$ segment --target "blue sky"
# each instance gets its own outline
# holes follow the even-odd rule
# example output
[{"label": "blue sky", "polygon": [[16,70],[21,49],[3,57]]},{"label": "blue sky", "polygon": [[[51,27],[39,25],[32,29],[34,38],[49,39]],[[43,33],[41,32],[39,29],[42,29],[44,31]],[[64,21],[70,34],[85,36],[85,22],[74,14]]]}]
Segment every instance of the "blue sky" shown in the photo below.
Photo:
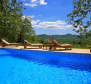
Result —
[{"label": "blue sky", "polygon": [[23,4],[23,5],[26,9],[27,10],[23,10],[23,14],[24,16],[22,17],[31,17],[32,19],[31,24],[32,22],[32,27],[34,28],[36,35],[42,34],[53,35],[62,35],[70,33],[71,34],[78,34],[74,32],[76,31],[73,31],[73,29],[72,25],[68,25],[66,21],[65,20],[69,19],[67,18],[67,14],[71,13],[73,9],[72,0],[22,0]]}]

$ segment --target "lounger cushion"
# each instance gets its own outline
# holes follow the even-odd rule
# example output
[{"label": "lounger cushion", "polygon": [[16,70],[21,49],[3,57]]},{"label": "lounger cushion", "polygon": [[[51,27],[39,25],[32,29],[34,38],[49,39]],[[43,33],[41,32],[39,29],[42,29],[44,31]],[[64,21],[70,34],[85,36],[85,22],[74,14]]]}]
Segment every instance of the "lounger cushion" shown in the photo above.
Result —
[{"label": "lounger cushion", "polygon": [[31,43],[30,43],[26,40],[24,40],[25,42],[31,45]]},{"label": "lounger cushion", "polygon": [[3,42],[5,42],[6,44],[10,44],[8,42],[3,39],[2,38]]}]

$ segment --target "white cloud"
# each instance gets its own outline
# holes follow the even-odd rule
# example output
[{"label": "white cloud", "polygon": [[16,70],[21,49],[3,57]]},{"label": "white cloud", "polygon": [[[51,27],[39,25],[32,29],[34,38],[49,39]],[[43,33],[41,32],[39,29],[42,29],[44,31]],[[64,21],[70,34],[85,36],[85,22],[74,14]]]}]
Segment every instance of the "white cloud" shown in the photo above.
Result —
[{"label": "white cloud", "polygon": [[36,17],[34,15],[30,15],[31,18]]},{"label": "white cloud", "polygon": [[[73,28],[73,26],[72,25],[68,25],[63,21],[50,22],[48,21],[44,22],[40,22],[40,20],[34,21],[33,19],[31,22],[33,27],[35,28],[39,28],[50,29],[55,29],[53,30],[58,29],[66,29]],[[38,24],[38,22],[39,22],[39,23]]]},{"label": "white cloud", "polygon": [[[47,3],[43,1],[45,0],[32,0],[28,3],[23,3],[25,6],[34,7],[38,5],[38,4],[42,5],[46,5]],[[21,0],[24,1],[26,0]]]},{"label": "white cloud", "polygon": [[33,7],[38,5],[36,4],[34,4],[22,3],[26,6],[28,6]]},{"label": "white cloud", "polygon": [[69,29],[73,27],[72,25],[66,25],[65,27]]},{"label": "white cloud", "polygon": [[62,21],[51,22],[45,21],[47,22],[41,22],[40,25],[51,25],[62,24],[66,24],[66,23]]},{"label": "white cloud", "polygon": [[55,23],[60,24],[67,24],[63,21],[58,21]]},{"label": "white cloud", "polygon": [[44,0],[40,0],[40,4],[45,5],[48,3],[44,2]]},{"label": "white cloud", "polygon": [[33,25],[37,24],[40,20],[35,21],[33,20],[31,21],[32,25]]},{"label": "white cloud", "polygon": [[36,2],[38,0],[31,0],[31,2]]},{"label": "white cloud", "polygon": [[29,19],[31,21],[32,27],[37,28],[50,29],[56,30],[57,29],[69,29],[74,27],[72,25],[68,25],[63,21],[58,20],[58,21],[53,22],[45,21],[41,22],[40,20],[36,20],[35,22],[35,20],[31,20],[31,18],[36,17],[33,15],[29,15],[31,16],[22,16],[22,19],[26,18],[25,17]]}]

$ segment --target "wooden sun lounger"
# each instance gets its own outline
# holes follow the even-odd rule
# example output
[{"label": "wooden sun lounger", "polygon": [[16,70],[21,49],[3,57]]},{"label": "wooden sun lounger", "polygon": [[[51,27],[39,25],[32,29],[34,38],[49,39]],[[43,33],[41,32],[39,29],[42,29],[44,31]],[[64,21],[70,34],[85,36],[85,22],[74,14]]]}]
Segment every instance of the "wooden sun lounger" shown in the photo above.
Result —
[{"label": "wooden sun lounger", "polygon": [[7,45],[16,45],[17,48],[19,44],[20,43],[9,43],[3,39],[1,37],[1,41],[4,42],[0,44],[3,48],[4,47]]},{"label": "wooden sun lounger", "polygon": [[55,45],[50,45],[49,49],[51,50],[53,47],[53,50],[56,50],[56,47],[65,47],[66,50],[68,46],[69,48],[70,46],[70,51],[73,45],[69,44],[65,44],[61,45],[54,40],[53,38],[49,38],[49,40]]},{"label": "wooden sun lounger", "polygon": [[32,44],[30,43],[26,40],[24,40],[24,45],[23,43],[22,47],[23,45],[25,50],[27,47],[28,46],[39,46],[39,48],[42,48],[43,44]]}]

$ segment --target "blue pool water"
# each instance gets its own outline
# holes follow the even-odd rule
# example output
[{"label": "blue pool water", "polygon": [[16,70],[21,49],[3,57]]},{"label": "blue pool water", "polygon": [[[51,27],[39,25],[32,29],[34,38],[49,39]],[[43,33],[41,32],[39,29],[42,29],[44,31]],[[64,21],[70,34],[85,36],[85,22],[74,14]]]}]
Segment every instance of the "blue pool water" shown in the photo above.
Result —
[{"label": "blue pool water", "polygon": [[27,50],[11,49],[5,48],[1,48],[0,51],[0,84],[91,84],[91,54],[83,54],[71,53],[67,53],[47,51],[43,51]]}]

